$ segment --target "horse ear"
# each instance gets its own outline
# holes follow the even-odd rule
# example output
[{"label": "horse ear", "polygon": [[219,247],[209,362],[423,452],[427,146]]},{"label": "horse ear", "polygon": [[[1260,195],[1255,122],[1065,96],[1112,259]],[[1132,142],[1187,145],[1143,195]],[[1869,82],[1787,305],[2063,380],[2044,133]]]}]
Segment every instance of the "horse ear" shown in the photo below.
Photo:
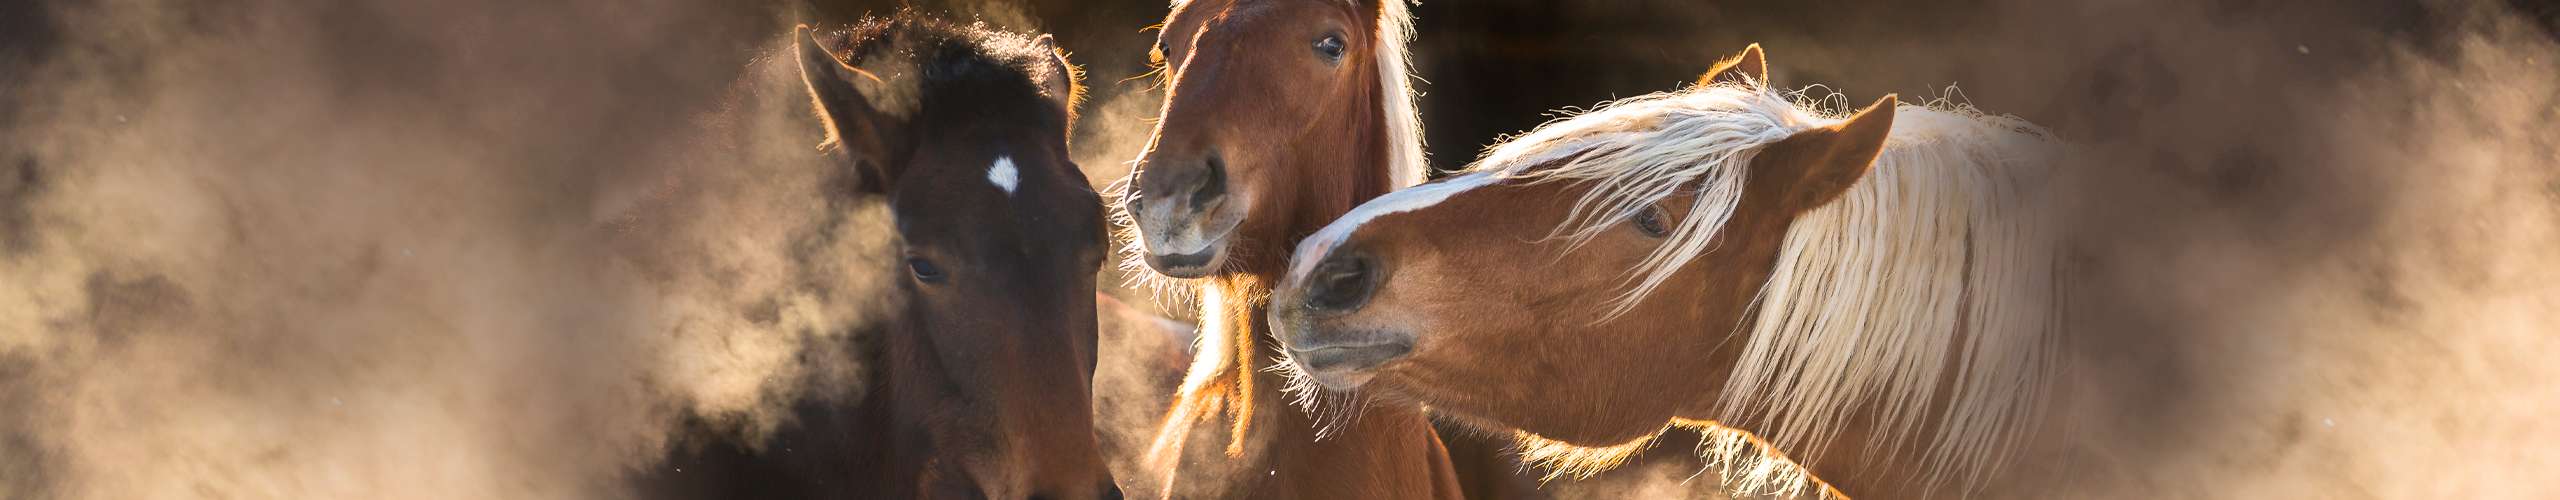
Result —
[{"label": "horse ear", "polygon": [[1870,172],[1888,137],[1896,111],[1897,95],[1887,95],[1872,105],[1839,123],[1798,132],[1770,146],[1753,160],[1755,184],[1754,190],[1773,195],[1787,211],[1800,212],[1816,208],[1836,200]]},{"label": "horse ear", "polygon": [[1752,81],[1765,84],[1768,80],[1764,54],[1760,44],[1752,43],[1740,53],[1722,60],[1717,63],[1697,80],[1697,86],[1708,86],[1724,83],[1750,85]]},{"label": "horse ear", "polygon": [[1042,87],[1046,96],[1058,103],[1065,111],[1068,118],[1067,129],[1072,133],[1078,114],[1078,109],[1084,97],[1085,89],[1082,85],[1083,70],[1069,61],[1067,52],[1057,46],[1053,35],[1043,34],[1035,40],[1036,44],[1051,55],[1047,62],[1049,67],[1044,76]]},{"label": "horse ear", "polygon": [[887,83],[871,73],[848,65],[827,50],[814,29],[804,25],[796,30],[798,62],[802,80],[810,93],[817,114],[835,150],[858,169],[861,191],[884,194],[895,178],[895,173],[888,163],[888,145],[892,143],[896,125],[900,120],[894,106],[885,106],[891,98]]}]

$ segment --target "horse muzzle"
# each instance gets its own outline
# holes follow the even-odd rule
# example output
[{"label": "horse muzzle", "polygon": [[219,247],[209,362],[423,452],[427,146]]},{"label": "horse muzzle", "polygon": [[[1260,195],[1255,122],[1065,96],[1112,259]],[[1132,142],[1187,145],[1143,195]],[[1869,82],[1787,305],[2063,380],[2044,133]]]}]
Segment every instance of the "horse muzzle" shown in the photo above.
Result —
[{"label": "horse muzzle", "polygon": [[1168,276],[1187,279],[1205,277],[1218,271],[1226,258],[1227,243],[1253,200],[1235,187],[1226,161],[1216,150],[1200,150],[1182,153],[1161,149],[1147,157],[1136,175],[1125,205],[1135,220],[1148,267]]},{"label": "horse muzzle", "polygon": [[1370,333],[1341,336],[1355,339],[1347,342],[1317,344],[1307,343],[1293,343],[1287,350],[1288,357],[1305,374],[1321,385],[1331,390],[1344,391],[1356,389],[1374,377],[1376,368],[1404,357],[1414,351],[1411,339],[1396,335]]},{"label": "horse muzzle", "polygon": [[1227,257],[1228,242],[1242,215],[1227,212],[1242,212],[1220,203],[1205,207],[1184,206],[1171,203],[1133,203],[1133,210],[1144,260],[1148,267],[1161,274],[1175,278],[1188,279],[1206,277],[1221,269]]},{"label": "horse muzzle", "polygon": [[1289,283],[1273,296],[1269,321],[1291,362],[1321,385],[1334,390],[1350,390],[1366,383],[1378,368],[1413,353],[1417,339],[1410,331],[1362,325],[1360,313],[1377,286],[1379,278],[1369,260],[1354,253],[1321,265],[1315,274]]}]

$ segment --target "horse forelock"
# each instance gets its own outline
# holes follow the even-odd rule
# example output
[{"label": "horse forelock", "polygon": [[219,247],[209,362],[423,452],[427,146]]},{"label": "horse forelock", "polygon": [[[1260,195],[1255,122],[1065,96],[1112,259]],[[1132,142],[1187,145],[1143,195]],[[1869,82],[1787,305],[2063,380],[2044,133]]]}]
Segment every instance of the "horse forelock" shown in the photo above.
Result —
[{"label": "horse forelock", "polygon": [[[837,58],[880,79],[891,99],[911,108],[929,91],[967,82],[1018,84],[1031,95],[1049,96],[1064,104],[1070,120],[1082,96],[1081,69],[1070,65],[1061,69],[1052,63],[1061,53],[1038,42],[1038,38],[995,28],[983,22],[960,24],[902,9],[892,15],[867,17],[827,33],[822,41]],[[1064,83],[1066,95],[1053,96],[1047,82]],[[905,117],[915,109],[891,110],[893,115]],[[975,102],[982,99],[975,95],[953,101]]]},{"label": "horse forelock", "polygon": [[[1748,424],[1781,450],[1822,450],[1859,409],[1879,410],[1884,424],[1873,445],[1895,453],[1932,421],[1938,438],[1922,449],[1929,481],[1979,481],[2020,437],[2040,405],[2057,333],[2049,223],[2019,202],[2027,182],[2046,173],[2055,146],[2034,125],[1942,102],[1903,108],[1873,172],[1838,201],[1800,215],[1788,229],[1773,273],[1755,301],[1745,349],[1717,407],[1725,421]],[[1629,275],[1606,318],[1622,313],[1652,294],[1683,266],[1704,254],[1740,205],[1750,162],[1761,150],[1797,132],[1837,122],[1840,112],[1821,110],[1801,92],[1783,93],[1758,82],[1714,85],[1623,100],[1549,123],[1492,149],[1468,171],[1516,182],[1568,182],[1589,188],[1551,235],[1577,247],[1635,212],[1680,195],[1694,195],[1689,214]],[[1731,490],[1797,492],[1810,483],[1794,462],[1766,455],[1769,449],[1711,431],[1707,454]],[[1588,467],[1583,459],[1615,454],[1559,451],[1547,446],[1545,466]],[[1953,381],[1951,403],[1938,412],[1930,409],[1941,381]]]}]

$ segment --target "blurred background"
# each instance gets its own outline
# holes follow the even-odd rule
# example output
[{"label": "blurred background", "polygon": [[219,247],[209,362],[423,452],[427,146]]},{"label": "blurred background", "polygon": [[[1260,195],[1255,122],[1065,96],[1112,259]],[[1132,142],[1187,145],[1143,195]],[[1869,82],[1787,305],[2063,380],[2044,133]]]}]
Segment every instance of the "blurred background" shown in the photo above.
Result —
[{"label": "blurred background", "polygon": [[[804,354],[875,319],[860,275],[818,285],[654,274],[597,258],[618,249],[584,235],[705,147],[696,136],[795,23],[838,24],[905,6],[1022,31],[1054,33],[1089,76],[1075,156],[1097,187],[1124,175],[1162,98],[1141,75],[1163,1],[352,0],[55,0],[0,3],[0,498],[571,498],[631,496],[626,477],[663,459],[686,415],[721,415],[768,432],[811,374],[834,369]],[[2540,1],[2155,0],[1871,2],[1430,0],[1417,5],[1416,62],[1433,165],[1455,169],[1499,138],[1556,118],[1556,110],[1676,88],[1751,41],[1765,45],[1777,84],[1861,104],[1888,93],[2022,116],[2075,143],[2078,172],[2062,207],[2072,224],[2073,377],[2052,456],[2020,457],[2021,474],[2064,497],[2530,498],[2547,494],[2560,405],[2560,223],[2560,6]],[[775,200],[649,246],[663,259],[792,276],[811,264],[771,257],[813,208]],[[1695,464],[1653,471],[1601,496],[1686,494]],[[805,325],[746,322],[753,297],[808,297]],[[775,185],[715,176],[681,179],[756,198]]]}]

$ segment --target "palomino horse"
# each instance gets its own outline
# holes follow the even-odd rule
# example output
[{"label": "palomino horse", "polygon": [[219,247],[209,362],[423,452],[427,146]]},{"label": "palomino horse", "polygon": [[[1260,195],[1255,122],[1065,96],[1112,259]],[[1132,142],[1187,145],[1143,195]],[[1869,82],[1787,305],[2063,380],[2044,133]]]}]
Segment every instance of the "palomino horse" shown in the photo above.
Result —
[{"label": "palomino horse", "polygon": [[[1337,408],[1344,416],[1330,420],[1280,402],[1282,378],[1270,372],[1278,353],[1265,342],[1263,292],[1282,275],[1291,243],[1360,202],[1420,180],[1424,164],[1404,56],[1410,16],[1401,0],[1195,0],[1175,3],[1153,54],[1163,65],[1169,89],[1159,124],[1127,185],[1123,206],[1136,233],[1129,249],[1144,265],[1171,278],[1196,279],[1202,308],[1200,347],[1148,456],[1164,470],[1162,485],[1131,484],[1185,497],[1386,498],[1454,497],[1456,488],[1443,446],[1420,411],[1411,407]],[[1224,413],[1223,447],[1188,447],[1195,425]]]},{"label": "palomino horse", "polygon": [[2047,221],[2034,204],[2056,173],[2060,147],[2033,125],[1960,107],[1900,106],[1892,95],[1845,118],[1818,112],[1768,86],[1757,45],[1682,91],[1628,99],[1548,125],[1501,145],[1460,175],[1372,200],[1300,243],[1286,281],[1272,296],[1271,324],[1298,369],[1324,388],[1417,402],[1480,427],[1518,430],[1525,458],[1568,476],[1601,469],[1674,425],[1707,431],[1704,452],[1735,491],[1909,496],[1976,491],[2037,422],[2059,334],[2055,254]]},{"label": "palomino horse", "polygon": [[868,388],[852,408],[807,401],[798,406],[796,426],[756,447],[719,449],[676,459],[670,468],[693,479],[670,481],[721,498],[748,496],[879,498],[1117,498],[1100,455],[1091,419],[1090,380],[1096,368],[1096,273],[1108,253],[1103,204],[1069,156],[1067,142],[1076,92],[1075,73],[1047,36],[1035,38],[904,15],[863,21],[840,36],[822,36],[803,28],[794,41],[804,95],[793,108],[807,114],[812,102],[827,141],[815,158],[840,173],[841,185],[812,187],[846,199],[885,197],[902,251],[900,313],[876,334],[876,353],[826,352],[809,355],[870,356]]}]

